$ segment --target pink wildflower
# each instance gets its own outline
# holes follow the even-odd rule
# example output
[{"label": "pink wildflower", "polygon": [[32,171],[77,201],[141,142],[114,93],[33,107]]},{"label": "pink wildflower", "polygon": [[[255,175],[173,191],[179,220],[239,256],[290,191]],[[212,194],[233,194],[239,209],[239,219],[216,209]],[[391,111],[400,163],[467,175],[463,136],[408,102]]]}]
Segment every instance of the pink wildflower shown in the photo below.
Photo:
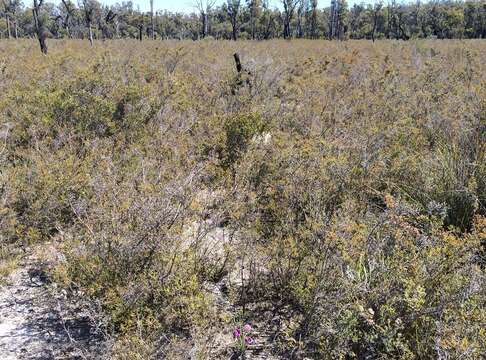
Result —
[{"label": "pink wildflower", "polygon": [[252,344],[254,341],[252,337],[248,336],[246,337],[245,338],[245,343],[248,345]]}]

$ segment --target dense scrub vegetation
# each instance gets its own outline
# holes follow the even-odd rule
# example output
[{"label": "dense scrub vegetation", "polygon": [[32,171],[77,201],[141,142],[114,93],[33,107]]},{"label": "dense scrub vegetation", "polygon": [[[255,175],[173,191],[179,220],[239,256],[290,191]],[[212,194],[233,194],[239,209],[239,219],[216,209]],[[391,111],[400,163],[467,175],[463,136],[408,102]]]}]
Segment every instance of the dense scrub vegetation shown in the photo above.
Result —
[{"label": "dense scrub vegetation", "polygon": [[[195,4],[190,13],[175,13],[154,8],[154,0],[146,0],[144,8],[151,4],[151,11],[144,12],[134,6],[131,0],[108,6],[97,0],[85,0],[79,1],[63,0],[59,2],[38,0],[24,4],[19,0],[0,0],[0,38],[36,37],[39,33],[34,24],[39,23],[43,29],[41,36],[56,38],[91,38],[100,39],[117,38],[197,39],[207,37],[219,39],[269,39],[283,37],[287,38],[366,39],[409,39],[434,37],[442,39],[453,38],[486,38],[486,0],[453,1],[449,0],[436,0],[428,2],[417,1],[406,3],[394,1],[367,1],[349,6],[347,0],[219,0],[190,0],[184,5]],[[39,15],[36,23],[31,6],[39,5]]]},{"label": "dense scrub vegetation", "polygon": [[[285,42],[148,42],[124,41],[89,44],[81,41],[52,41],[49,55],[42,56],[33,41],[0,42],[0,231],[2,267],[13,260],[22,246],[51,242],[58,251],[49,273],[58,283],[101,304],[104,329],[113,342],[112,359],[191,358],[218,359],[244,350],[254,358],[372,359],[479,359],[486,351],[486,48],[481,41],[334,42],[302,41]],[[234,326],[251,323],[254,342],[246,348],[231,338]],[[237,75],[232,56],[238,50],[245,70]]]}]

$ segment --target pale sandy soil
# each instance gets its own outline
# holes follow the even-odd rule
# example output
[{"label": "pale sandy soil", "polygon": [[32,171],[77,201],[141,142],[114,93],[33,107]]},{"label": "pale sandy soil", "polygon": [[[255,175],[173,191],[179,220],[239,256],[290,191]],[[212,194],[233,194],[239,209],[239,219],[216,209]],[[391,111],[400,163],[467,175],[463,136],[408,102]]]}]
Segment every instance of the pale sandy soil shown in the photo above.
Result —
[{"label": "pale sandy soil", "polygon": [[58,289],[56,285],[51,283],[43,271],[42,267],[34,256],[29,255],[8,278],[5,285],[0,287],[0,360],[20,360],[97,359],[101,359],[103,345],[100,334],[93,328],[91,318],[88,312],[71,296],[67,296],[66,292]]}]

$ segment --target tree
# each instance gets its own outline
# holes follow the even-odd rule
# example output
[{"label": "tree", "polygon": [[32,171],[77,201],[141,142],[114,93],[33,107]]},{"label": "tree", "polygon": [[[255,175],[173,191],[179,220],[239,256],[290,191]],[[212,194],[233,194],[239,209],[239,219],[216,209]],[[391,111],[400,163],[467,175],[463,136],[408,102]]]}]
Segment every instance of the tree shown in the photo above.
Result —
[{"label": "tree", "polygon": [[47,33],[45,29],[43,20],[40,15],[41,8],[43,4],[43,0],[34,0],[32,12],[33,12],[34,22],[35,28],[41,51],[43,54],[47,54],[48,48],[46,42]]},{"label": "tree", "polygon": [[232,36],[233,40],[237,41],[238,31],[238,20],[240,9],[240,0],[227,0],[227,13],[230,19],[231,24],[232,28]]},{"label": "tree", "polygon": [[318,0],[311,0],[309,4],[310,8],[308,12],[310,18],[309,19],[309,34],[311,39],[313,39],[317,38],[318,15],[317,7],[318,5]]},{"label": "tree", "polygon": [[145,26],[145,19],[144,14],[140,14],[138,17],[137,21],[138,35],[138,37],[137,35],[139,41],[143,41],[143,30]]},{"label": "tree", "polygon": [[371,36],[373,43],[375,40],[375,35],[377,28],[378,24],[378,20],[382,5],[383,4],[379,3],[375,5],[374,6],[372,10],[373,13],[372,18],[373,24]]},{"label": "tree", "polygon": [[94,17],[94,5],[92,0],[82,0],[82,4],[86,26],[88,30],[88,38],[91,46],[93,46],[93,38],[92,25]]},{"label": "tree", "polygon": [[66,31],[68,37],[71,37],[70,28],[70,20],[75,17],[75,5],[69,0],[61,0],[66,12],[64,19],[64,27]]},{"label": "tree", "polygon": [[390,4],[388,8],[389,35],[390,37],[390,32],[392,32],[396,39],[402,39],[406,40],[408,38],[403,27],[403,13],[404,15],[403,7],[397,5],[395,0],[392,0],[391,7]]},{"label": "tree", "polygon": [[346,0],[338,0],[337,3],[338,3],[337,18],[338,24],[337,31],[337,35],[340,40],[343,40],[347,32],[348,22],[348,8]]},{"label": "tree", "polygon": [[330,19],[330,39],[334,39],[337,38],[341,40],[343,39],[347,31],[348,11],[347,4],[346,0],[331,0]]},{"label": "tree", "polygon": [[297,22],[296,26],[297,38],[302,38],[304,35],[304,17],[306,10],[308,0],[300,0],[297,7]]},{"label": "tree", "polygon": [[199,12],[201,20],[201,32],[202,38],[206,37],[208,35],[209,31],[209,15],[216,2],[216,0],[196,0],[195,6]]},{"label": "tree", "polygon": [[247,2],[249,10],[250,18],[251,38],[254,39],[256,38],[256,33],[257,29],[256,29],[259,18],[261,15],[261,0],[247,0]]},{"label": "tree", "polygon": [[7,0],[2,0],[1,4],[3,9],[2,11],[5,18],[7,34],[7,35],[8,40],[11,36],[10,16],[9,14],[10,10],[10,2],[7,2]]},{"label": "tree", "polygon": [[112,29],[112,25],[117,15],[112,9],[105,7],[103,9],[104,15],[98,17],[98,28],[101,29],[103,39],[110,38],[114,37],[113,36],[114,31]]},{"label": "tree", "polygon": [[337,17],[338,4],[336,0],[331,0],[330,15],[329,33],[329,37],[330,39],[334,39],[336,35],[337,30],[338,16]]},{"label": "tree", "polygon": [[482,38],[486,37],[486,3],[467,1],[464,5],[463,11],[464,25],[464,32],[467,37],[472,38]]},{"label": "tree", "polygon": [[276,12],[274,12],[270,9],[268,0],[263,1],[263,10],[261,18],[263,25],[263,33],[261,37],[262,38],[266,40],[274,36],[275,36],[276,28],[276,19],[278,16]]},{"label": "tree", "polygon": [[[150,0],[150,12],[143,13],[133,7],[133,3],[129,1],[111,6],[101,6],[97,0],[60,0],[58,5],[42,0],[36,0],[41,9],[39,14],[35,15],[35,9],[26,9],[19,0],[0,0],[0,36],[6,38],[33,36],[39,37],[37,33],[42,30],[44,42],[48,36],[72,38],[88,38],[91,44],[97,38],[120,38],[127,37],[141,39],[145,36],[154,39],[158,32],[162,38],[193,39],[203,38],[209,34],[221,39],[248,37],[252,39],[268,39],[281,36],[286,38],[299,37],[318,38],[320,33],[326,34],[330,39],[375,39],[383,37],[397,39],[422,38],[430,36],[441,38],[486,38],[486,5],[484,1],[468,0],[464,3],[447,0],[433,0],[423,3],[419,0],[407,4],[389,0],[388,5],[371,5],[355,4],[349,10],[345,0],[331,0],[330,7],[318,10],[318,0],[277,0],[283,5],[277,8],[270,6],[270,0],[218,0],[223,5],[215,6],[217,0],[195,0],[197,11],[187,14],[164,11],[155,12],[153,0]],[[35,26],[37,15],[40,29]]]},{"label": "tree", "polygon": [[155,40],[155,31],[154,14],[154,0],[150,0],[150,5],[151,29],[151,36],[152,40]]},{"label": "tree", "polygon": [[284,38],[288,39],[292,36],[291,29],[291,22],[294,16],[295,10],[297,6],[300,2],[302,0],[281,0],[282,6],[283,4],[284,14]]},{"label": "tree", "polygon": [[10,0],[9,2],[10,4],[9,8],[10,8],[11,18],[13,21],[14,33],[14,37],[16,40],[19,36],[18,31],[18,14],[22,12],[22,4],[20,0]]}]

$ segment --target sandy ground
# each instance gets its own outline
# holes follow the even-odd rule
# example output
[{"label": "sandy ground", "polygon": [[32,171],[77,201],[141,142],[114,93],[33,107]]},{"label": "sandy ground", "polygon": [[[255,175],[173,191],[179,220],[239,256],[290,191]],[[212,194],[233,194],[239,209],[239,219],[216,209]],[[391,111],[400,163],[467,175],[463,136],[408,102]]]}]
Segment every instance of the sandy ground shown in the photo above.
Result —
[{"label": "sandy ground", "polygon": [[0,360],[33,359],[39,360],[64,359],[100,359],[102,345],[101,338],[92,325],[88,312],[59,289],[51,283],[34,257],[30,256],[8,277],[6,285],[0,287]]}]

